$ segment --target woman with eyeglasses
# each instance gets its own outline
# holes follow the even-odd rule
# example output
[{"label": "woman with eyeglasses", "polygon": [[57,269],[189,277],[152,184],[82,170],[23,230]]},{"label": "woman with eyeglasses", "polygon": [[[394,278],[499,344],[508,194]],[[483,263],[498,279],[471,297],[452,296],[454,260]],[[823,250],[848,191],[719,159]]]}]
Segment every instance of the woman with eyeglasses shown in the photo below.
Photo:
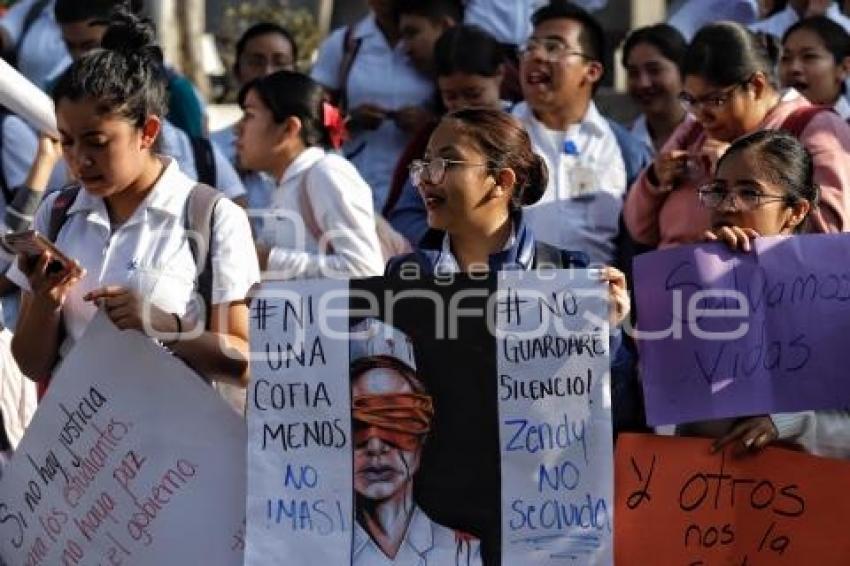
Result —
[{"label": "woman with eyeglasses", "polygon": [[[434,48],[434,65],[439,93],[447,112],[467,107],[485,107],[497,109],[507,109],[499,96],[505,69],[505,59],[502,45],[486,32],[474,26],[458,25],[447,29],[438,39]],[[397,164],[388,198],[383,212],[393,226],[413,243],[417,243],[427,231],[426,210],[416,188],[410,183],[409,166],[413,159],[421,156],[438,122],[436,117],[432,123],[424,124],[405,150]]]},{"label": "woman with eyeglasses", "polygon": [[[430,139],[423,159],[414,161],[410,166],[411,177],[426,204],[429,230],[414,253],[391,259],[387,266],[387,275],[408,278],[451,275],[456,273],[477,274],[506,270],[528,271],[546,265],[561,268],[584,268],[588,262],[586,253],[560,250],[537,240],[523,217],[523,207],[538,201],[546,187],[548,172],[543,159],[533,151],[528,133],[515,118],[497,109],[467,108],[450,113],[442,119]],[[486,478],[492,477],[492,465],[476,451],[464,450],[460,444],[466,437],[457,435],[450,441],[440,436],[441,446],[457,442],[448,452],[466,455],[457,465],[465,470],[461,478],[474,478],[456,486],[458,493],[465,493],[470,501],[491,501]],[[611,328],[618,326],[628,314],[630,306],[625,277],[618,269],[601,268],[600,279],[608,282]],[[474,506],[475,524],[482,524],[485,564],[488,556],[499,551],[489,543],[499,540],[498,507]],[[457,428],[477,430],[490,425],[482,424],[480,411],[470,410],[455,415]],[[612,366],[620,367],[626,354],[618,344],[620,334],[615,332],[611,340]],[[498,438],[498,431],[490,428],[491,437]],[[620,401],[615,395],[613,405]]]},{"label": "woman with eyeglasses", "polygon": [[[818,204],[820,187],[814,182],[814,168],[812,158],[800,142],[787,132],[762,130],[736,140],[719,161],[714,179],[698,190],[700,201],[709,218],[710,227],[704,234],[705,241],[719,241],[742,253],[750,252],[752,239],[764,236],[792,235],[807,231],[806,226]],[[850,422],[846,411],[810,411],[717,420],[679,426],[679,434],[716,437],[715,449],[732,443],[736,452],[758,451],[776,440],[796,444],[815,454],[834,457],[850,457]]]},{"label": "woman with eyeglasses", "polygon": [[[419,274],[474,273],[507,270],[530,270],[544,265],[565,268],[580,268],[588,266],[585,252],[560,250],[535,239],[531,229],[523,219],[522,207],[538,202],[545,189],[548,173],[545,162],[533,151],[528,133],[516,119],[500,110],[484,108],[468,108],[450,113],[443,118],[430,138],[424,159],[414,160],[410,167],[411,178],[426,205],[429,229],[417,250],[407,255],[392,258],[387,266],[387,274],[396,274],[407,265],[416,265]],[[612,327],[621,323],[631,309],[624,276],[618,269],[607,267],[601,270],[601,278],[610,283],[611,319]]]},{"label": "woman with eyeglasses", "polygon": [[643,244],[662,248],[699,241],[710,224],[709,211],[699,206],[696,190],[708,181],[716,163],[733,141],[742,136],[762,129],[785,129],[799,139],[813,157],[815,181],[821,186],[821,206],[813,212],[809,230],[816,232],[835,232],[847,230],[848,195],[844,188],[850,188],[850,128],[835,113],[814,107],[795,89],[779,91],[774,75],[774,64],[754,34],[737,24],[725,22],[704,27],[697,33],[686,54],[683,67],[684,87],[680,97],[683,105],[692,115],[676,131],[649,168],[643,172],[628,194],[624,208],[624,221],[632,237]]}]

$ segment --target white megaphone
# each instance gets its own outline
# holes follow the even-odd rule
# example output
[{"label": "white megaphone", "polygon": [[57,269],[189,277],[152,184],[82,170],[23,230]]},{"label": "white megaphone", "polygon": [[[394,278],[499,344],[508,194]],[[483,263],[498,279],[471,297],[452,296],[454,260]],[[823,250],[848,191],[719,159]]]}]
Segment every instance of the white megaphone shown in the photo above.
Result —
[{"label": "white megaphone", "polygon": [[37,131],[58,139],[59,135],[55,115],[55,109],[52,99],[5,61],[0,58],[0,103],[28,123]]}]

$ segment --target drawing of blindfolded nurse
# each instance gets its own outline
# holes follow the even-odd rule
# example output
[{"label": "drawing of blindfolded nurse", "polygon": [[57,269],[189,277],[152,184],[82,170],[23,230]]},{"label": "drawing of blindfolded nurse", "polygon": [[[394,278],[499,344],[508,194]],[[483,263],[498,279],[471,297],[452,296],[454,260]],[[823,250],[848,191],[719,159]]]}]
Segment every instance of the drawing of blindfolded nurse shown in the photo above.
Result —
[{"label": "drawing of blindfolded nurse", "polygon": [[357,566],[390,565],[416,566],[481,565],[479,540],[471,536],[435,523],[413,502],[413,477],[419,468],[422,451],[434,414],[433,401],[416,371],[413,347],[408,335],[375,319],[366,319],[351,328],[350,343],[353,430],[354,434],[354,488],[356,501],[353,564]]}]

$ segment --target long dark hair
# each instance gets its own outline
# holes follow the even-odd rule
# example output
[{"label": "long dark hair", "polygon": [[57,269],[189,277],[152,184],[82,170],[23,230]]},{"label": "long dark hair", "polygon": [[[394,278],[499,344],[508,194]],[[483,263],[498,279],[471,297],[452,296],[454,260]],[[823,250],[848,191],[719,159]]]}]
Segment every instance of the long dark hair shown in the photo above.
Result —
[{"label": "long dark hair", "polygon": [[254,80],[241,87],[238,99],[240,106],[244,107],[248,92],[253,91],[270,111],[276,123],[281,123],[290,117],[297,117],[301,122],[301,138],[306,147],[321,146],[327,148],[332,146],[330,134],[324,124],[323,105],[325,101],[325,93],[321,86],[308,76],[301,73],[288,71],[280,71]]},{"label": "long dark hair", "polygon": [[725,87],[744,82],[757,73],[762,73],[774,87],[778,85],[775,74],[775,59],[761,40],[753,33],[739,24],[731,22],[721,22],[702,27],[694,37],[686,53],[683,65],[683,76],[697,76],[718,87]]}]

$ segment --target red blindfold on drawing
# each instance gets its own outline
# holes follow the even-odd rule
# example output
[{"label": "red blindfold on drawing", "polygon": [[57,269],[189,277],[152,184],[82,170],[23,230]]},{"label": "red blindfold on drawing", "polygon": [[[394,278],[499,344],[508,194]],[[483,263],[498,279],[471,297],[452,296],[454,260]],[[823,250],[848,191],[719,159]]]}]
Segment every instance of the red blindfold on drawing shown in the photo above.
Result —
[{"label": "red blindfold on drawing", "polygon": [[352,415],[354,422],[354,437],[355,447],[364,444],[371,438],[377,438],[402,450],[412,451],[418,448],[425,436],[430,430],[430,424],[434,414],[433,403],[430,396],[416,393],[399,393],[397,394],[363,395],[355,397],[352,402]]}]

